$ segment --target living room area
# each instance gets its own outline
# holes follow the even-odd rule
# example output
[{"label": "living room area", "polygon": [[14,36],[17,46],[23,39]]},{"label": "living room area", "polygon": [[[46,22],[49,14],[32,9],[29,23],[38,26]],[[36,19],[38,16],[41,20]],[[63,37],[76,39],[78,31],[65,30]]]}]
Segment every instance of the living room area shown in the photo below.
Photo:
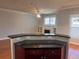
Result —
[{"label": "living room area", "polygon": [[[28,0],[30,1],[26,0],[0,0],[0,47],[1,45],[0,50],[0,59],[5,59],[6,56],[6,59],[13,59],[11,47],[12,47],[11,45],[11,41],[9,41],[11,39],[7,36],[11,35],[22,34],[32,34],[43,35],[41,34],[46,35],[52,35],[57,34],[68,35],[70,37],[69,40],[69,48],[68,59],[79,59],[79,36],[78,38],[79,34],[79,2],[78,0],[74,1],[68,0]],[[4,43],[1,42],[5,41],[4,42]],[[7,40],[8,38],[9,40]]]}]

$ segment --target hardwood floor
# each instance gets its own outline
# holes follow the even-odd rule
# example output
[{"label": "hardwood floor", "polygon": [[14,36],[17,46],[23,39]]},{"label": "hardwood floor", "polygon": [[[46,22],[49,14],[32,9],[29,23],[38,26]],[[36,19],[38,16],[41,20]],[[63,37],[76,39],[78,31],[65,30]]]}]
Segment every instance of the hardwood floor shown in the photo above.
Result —
[{"label": "hardwood floor", "polygon": [[68,59],[79,59],[79,45],[74,44],[70,44],[69,47],[69,52]]},{"label": "hardwood floor", "polygon": [[79,51],[79,45],[75,44],[70,44],[69,47],[70,48],[74,49]]}]

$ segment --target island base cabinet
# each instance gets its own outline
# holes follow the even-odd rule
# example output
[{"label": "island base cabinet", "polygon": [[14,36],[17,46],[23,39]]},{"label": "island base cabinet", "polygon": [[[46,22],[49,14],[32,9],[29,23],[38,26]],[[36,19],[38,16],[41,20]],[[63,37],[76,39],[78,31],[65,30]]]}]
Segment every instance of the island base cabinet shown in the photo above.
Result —
[{"label": "island base cabinet", "polygon": [[64,59],[63,55],[64,57],[63,52],[62,48],[28,48],[16,47],[15,51],[16,49],[15,55],[15,59]]}]

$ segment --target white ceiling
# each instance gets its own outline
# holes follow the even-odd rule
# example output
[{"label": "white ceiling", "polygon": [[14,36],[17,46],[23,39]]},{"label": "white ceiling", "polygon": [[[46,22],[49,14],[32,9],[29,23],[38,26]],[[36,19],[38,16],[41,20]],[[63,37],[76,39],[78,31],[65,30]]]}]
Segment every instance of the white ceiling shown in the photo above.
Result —
[{"label": "white ceiling", "polygon": [[35,13],[36,11],[36,6],[39,11],[40,9],[40,13],[52,13],[58,11],[56,10],[64,9],[72,7],[78,7],[79,5],[79,0],[0,0],[0,8],[3,8],[17,10],[21,11],[30,12],[31,11]]}]

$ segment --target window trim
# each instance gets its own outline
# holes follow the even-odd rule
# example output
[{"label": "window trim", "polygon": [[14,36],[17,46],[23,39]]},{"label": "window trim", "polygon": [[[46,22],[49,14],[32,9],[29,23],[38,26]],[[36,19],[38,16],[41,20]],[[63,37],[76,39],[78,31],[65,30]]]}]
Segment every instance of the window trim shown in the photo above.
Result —
[{"label": "window trim", "polygon": [[[47,26],[55,26],[56,24],[56,16],[47,16],[45,17],[44,18],[44,25]],[[51,18],[55,18],[55,22],[54,20],[55,23],[54,24],[50,24],[51,19],[50,21]],[[45,18],[49,18],[49,24],[45,24]]]},{"label": "window trim", "polygon": [[79,14],[75,14],[77,15],[71,15],[70,18],[70,27],[79,27],[79,26],[76,26],[77,24],[74,25],[72,22],[73,22],[73,18],[78,17],[79,19]]}]

